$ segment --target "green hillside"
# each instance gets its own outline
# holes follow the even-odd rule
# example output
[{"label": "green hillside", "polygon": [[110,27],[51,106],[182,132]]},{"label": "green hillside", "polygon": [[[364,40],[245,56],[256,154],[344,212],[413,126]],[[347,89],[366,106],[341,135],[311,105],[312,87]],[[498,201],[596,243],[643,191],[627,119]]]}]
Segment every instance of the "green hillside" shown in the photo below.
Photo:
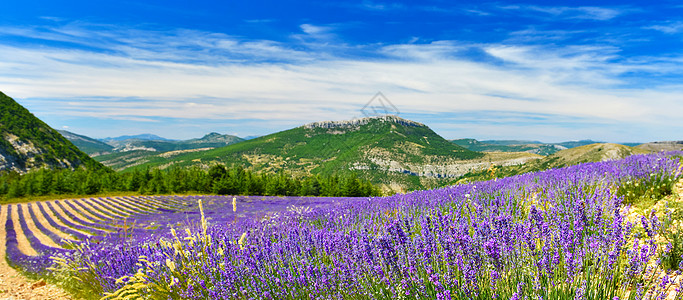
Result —
[{"label": "green hillside", "polygon": [[39,168],[75,168],[83,166],[89,169],[101,169],[105,167],[81,151],[59,133],[40,120],[11,98],[0,91],[0,171],[7,170],[12,170],[22,173]]},{"label": "green hillside", "polygon": [[500,166],[490,169],[477,171],[466,174],[459,182],[467,181],[486,180],[496,177],[501,178],[525,173],[565,167],[582,163],[621,159],[631,155],[650,153],[650,151],[618,144],[608,143],[596,143],[559,151],[540,159],[523,164],[511,166]]},{"label": "green hillside", "polygon": [[465,149],[444,139],[425,125],[393,116],[360,119],[349,121],[329,122],[317,122],[250,140],[212,150],[183,153],[163,157],[158,155],[134,163],[136,168],[198,165],[206,168],[217,163],[221,163],[230,166],[240,166],[259,172],[273,173],[283,170],[297,174],[319,174],[326,175],[353,172],[375,183],[398,189],[411,189],[428,186],[436,186],[446,178],[453,178],[466,173],[460,166],[473,160],[484,158],[483,154]]}]

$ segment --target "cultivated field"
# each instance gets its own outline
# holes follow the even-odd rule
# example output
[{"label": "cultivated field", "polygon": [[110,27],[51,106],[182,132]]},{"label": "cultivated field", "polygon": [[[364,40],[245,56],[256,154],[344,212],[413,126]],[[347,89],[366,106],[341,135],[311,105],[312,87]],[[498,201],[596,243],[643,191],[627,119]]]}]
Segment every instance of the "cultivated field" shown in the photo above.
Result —
[{"label": "cultivated field", "polygon": [[223,299],[538,299],[672,299],[678,297],[680,258],[683,253],[682,204],[671,195],[682,176],[681,153],[630,156],[622,160],[587,164],[506,178],[379,198],[234,197],[204,196],[128,197],[78,199],[3,205],[0,211],[4,226],[8,260],[16,267],[43,275],[50,266],[49,279],[86,298]]}]

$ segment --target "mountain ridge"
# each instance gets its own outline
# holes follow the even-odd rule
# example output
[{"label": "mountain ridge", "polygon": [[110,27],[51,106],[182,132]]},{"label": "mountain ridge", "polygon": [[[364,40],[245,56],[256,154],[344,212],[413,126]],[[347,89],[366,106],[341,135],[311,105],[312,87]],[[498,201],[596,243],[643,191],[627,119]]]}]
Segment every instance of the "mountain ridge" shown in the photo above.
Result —
[{"label": "mountain ridge", "polygon": [[[480,141],[472,138],[465,138],[461,139],[454,139],[449,141],[474,151],[489,152],[527,152],[547,156],[563,150],[598,143],[604,144],[604,142],[594,141],[589,139],[569,141],[554,143],[545,143],[538,141],[516,140],[484,140]],[[628,147],[636,143],[629,143]]]},{"label": "mountain ridge", "polygon": [[506,177],[525,173],[565,167],[582,163],[621,159],[631,155],[651,153],[651,151],[614,143],[593,143],[595,144],[584,145],[559,151],[555,153],[527,163],[513,166],[498,166],[493,170],[480,170],[467,174],[456,182],[463,182],[490,179],[492,172],[500,177]]},{"label": "mountain ridge", "polygon": [[80,150],[58,132],[36,117],[29,111],[4,93],[0,92],[0,171],[14,171],[22,173],[41,168],[67,168],[72,169],[82,167],[89,169],[107,169]]},{"label": "mountain ridge", "polygon": [[117,169],[126,170],[137,168],[180,166],[198,166],[206,168],[218,163],[230,166],[241,166],[253,171],[271,173],[276,173],[282,170],[296,174],[323,175],[354,172],[360,176],[388,189],[399,190],[438,186],[448,178],[453,178],[469,172],[472,168],[479,168],[491,159],[504,163],[518,163],[539,157],[527,153],[515,154],[490,155],[468,150],[444,139],[424,124],[394,116],[383,116],[341,121],[325,121],[308,123],[297,127],[211,150],[182,153],[168,157],[157,155],[135,162],[134,166],[127,165],[111,166]]},{"label": "mountain ridge", "polygon": [[161,141],[174,141],[176,140],[164,138],[154,134],[148,133],[142,133],[144,134],[130,135],[125,135],[114,137],[109,137],[101,139],[97,139],[105,143],[115,141],[134,140],[138,140]]}]

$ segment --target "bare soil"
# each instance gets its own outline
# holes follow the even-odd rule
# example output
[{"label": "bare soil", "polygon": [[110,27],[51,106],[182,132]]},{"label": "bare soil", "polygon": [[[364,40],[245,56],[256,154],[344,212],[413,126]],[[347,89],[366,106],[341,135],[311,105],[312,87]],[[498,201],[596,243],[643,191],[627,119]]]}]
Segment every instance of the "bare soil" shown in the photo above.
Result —
[{"label": "bare soil", "polygon": [[7,264],[6,257],[6,236],[5,223],[8,217],[7,210],[7,206],[3,205],[0,209],[0,300],[11,299],[52,299],[56,300],[71,299],[67,293],[55,285],[49,284],[42,280],[34,281],[28,279]]}]

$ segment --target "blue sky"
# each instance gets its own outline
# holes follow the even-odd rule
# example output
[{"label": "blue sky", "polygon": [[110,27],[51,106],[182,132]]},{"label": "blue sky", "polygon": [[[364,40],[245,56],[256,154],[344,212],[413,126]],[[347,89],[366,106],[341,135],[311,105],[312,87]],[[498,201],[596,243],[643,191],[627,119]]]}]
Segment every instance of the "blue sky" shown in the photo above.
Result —
[{"label": "blue sky", "polygon": [[586,139],[620,142],[683,140],[683,6],[676,1],[599,1],[528,1],[432,1],[404,2],[356,1],[335,2],[269,1],[34,1],[5,1],[0,4],[0,89],[52,126],[97,138],[148,132],[175,139],[194,138],[213,131],[243,136],[267,134],[315,121],[351,119],[364,116],[360,110],[380,90],[400,112],[400,116],[427,124],[445,138],[512,139],[555,141]]}]

